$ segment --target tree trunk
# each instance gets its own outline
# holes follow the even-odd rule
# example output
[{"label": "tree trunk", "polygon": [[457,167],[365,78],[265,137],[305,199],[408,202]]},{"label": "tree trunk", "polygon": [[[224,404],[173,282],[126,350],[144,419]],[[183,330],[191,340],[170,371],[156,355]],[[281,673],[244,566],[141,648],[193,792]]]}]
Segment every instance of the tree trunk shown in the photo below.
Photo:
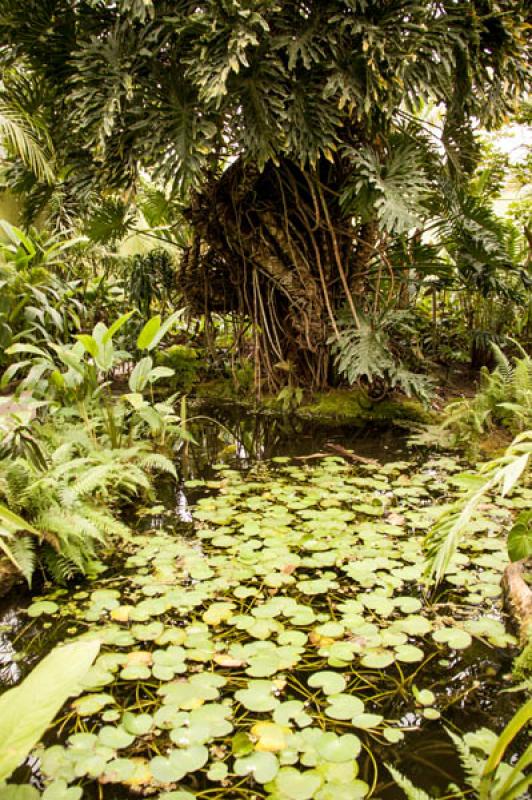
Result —
[{"label": "tree trunk", "polygon": [[279,166],[269,163],[261,174],[253,164],[236,161],[206,190],[194,198],[188,214],[197,236],[196,244],[182,262],[181,283],[188,303],[201,314],[207,309],[224,313],[235,311],[250,318],[256,327],[262,375],[266,375],[270,389],[275,390],[285,383],[302,384],[315,389],[325,387],[329,376],[329,339],[335,330],[335,317],[350,288],[349,254],[353,252],[353,228],[340,212],[338,201],[339,167],[326,162],[313,172],[306,172],[285,159]]}]

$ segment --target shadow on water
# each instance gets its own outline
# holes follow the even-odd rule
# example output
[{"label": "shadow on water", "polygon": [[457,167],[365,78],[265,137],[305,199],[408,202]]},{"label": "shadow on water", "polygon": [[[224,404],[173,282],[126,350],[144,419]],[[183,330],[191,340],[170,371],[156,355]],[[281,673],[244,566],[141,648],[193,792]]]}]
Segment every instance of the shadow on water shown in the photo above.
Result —
[{"label": "shadow on water", "polygon": [[[222,462],[242,471],[273,458],[297,458],[310,465],[316,456],[338,454],[337,446],[351,451],[363,459],[375,459],[383,463],[396,460],[414,460],[406,442],[407,435],[403,430],[362,427],[327,426],[290,417],[280,417],[246,413],[233,405],[203,406],[196,414],[191,413],[190,430],[196,443],[182,446],[178,461],[181,482],[176,493],[175,486],[162,486],[159,496],[167,510],[162,519],[150,518],[146,524],[152,529],[177,518],[176,533],[192,536],[191,506],[207,490],[186,488],[183,481],[193,478],[209,480],[217,475],[216,465]],[[502,694],[500,690],[511,668],[511,659],[507,651],[491,648],[477,642],[466,651],[456,654],[453,661],[441,662],[434,658],[426,674],[426,683],[437,691],[447,692],[453,700],[445,712],[445,726],[457,732],[475,730],[483,726],[499,732],[513,711],[522,701],[522,695]],[[454,746],[444,730],[442,720],[430,722],[413,712],[407,712],[400,722],[410,731],[402,743],[382,749],[376,742],[372,757],[361,755],[361,776],[370,781],[374,767],[373,758],[377,759],[380,777],[376,796],[385,800],[398,800],[405,796],[387,777],[384,762],[391,762],[418,786],[441,797],[449,783],[463,784],[463,772]],[[21,611],[31,602],[30,593],[21,590],[0,602],[0,691],[18,683],[43,656],[58,642],[77,633],[75,620],[68,616],[54,625],[44,622],[38,625]],[[122,563],[116,555],[109,554],[112,566],[102,575],[105,583],[122,575]],[[56,590],[56,597],[67,599],[70,594],[92,588],[88,582]],[[21,775],[17,770],[17,778],[27,780],[31,771],[34,782],[38,784],[38,766],[30,760]],[[398,698],[396,706],[389,705],[387,716],[401,718],[401,702]],[[115,787],[109,797],[131,797],[126,792]],[[83,797],[104,796],[100,794],[85,793]]]}]

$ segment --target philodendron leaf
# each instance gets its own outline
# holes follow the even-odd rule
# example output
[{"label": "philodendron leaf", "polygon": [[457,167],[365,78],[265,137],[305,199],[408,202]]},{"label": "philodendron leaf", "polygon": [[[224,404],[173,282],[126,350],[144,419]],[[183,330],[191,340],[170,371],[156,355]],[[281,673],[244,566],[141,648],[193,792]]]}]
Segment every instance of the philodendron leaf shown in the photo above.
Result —
[{"label": "philodendron leaf", "polygon": [[508,554],[512,562],[518,561],[532,556],[532,511],[524,511],[519,514],[516,519],[514,525],[510,531],[507,542]]},{"label": "philodendron leaf", "polygon": [[79,641],[56,648],[46,656],[22,683],[4,693],[0,698],[0,741],[2,745],[0,753],[0,781],[6,779],[23,761],[42,736],[68,697],[77,692],[80,681],[89,669],[100,649],[100,641]]}]

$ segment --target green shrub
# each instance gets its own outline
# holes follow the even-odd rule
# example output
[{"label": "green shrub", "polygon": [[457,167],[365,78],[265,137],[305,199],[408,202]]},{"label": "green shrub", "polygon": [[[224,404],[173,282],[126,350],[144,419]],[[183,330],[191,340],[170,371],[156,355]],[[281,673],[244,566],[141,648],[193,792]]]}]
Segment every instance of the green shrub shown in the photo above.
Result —
[{"label": "green shrub", "polygon": [[174,376],[170,379],[170,383],[173,389],[189,392],[198,380],[198,373],[202,366],[202,363],[196,350],[186,345],[174,345],[169,348],[157,354],[157,364],[163,366],[168,367],[174,370]]}]

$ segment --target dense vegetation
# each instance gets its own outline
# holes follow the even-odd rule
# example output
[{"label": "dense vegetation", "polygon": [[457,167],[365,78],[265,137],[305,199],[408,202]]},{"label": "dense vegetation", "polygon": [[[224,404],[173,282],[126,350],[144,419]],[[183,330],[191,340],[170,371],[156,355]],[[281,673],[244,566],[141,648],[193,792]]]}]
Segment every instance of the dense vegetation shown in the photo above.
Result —
[{"label": "dense vegetation", "polygon": [[[366,797],[517,799],[528,793],[532,753],[523,731],[532,719],[530,684],[532,665],[532,526],[530,468],[532,457],[532,191],[530,180],[529,22],[526,2],[398,0],[224,0],[208,3],[171,0],[0,0],[0,392],[0,589],[11,631],[0,624],[0,665],[5,645],[11,678],[0,671],[0,699],[0,800],[70,800],[139,795],[168,800],[355,800]],[[369,431],[375,445],[370,458],[346,446],[355,431]],[[299,447],[309,421],[322,431],[318,450]],[[252,438],[249,421],[275,432]]]}]

